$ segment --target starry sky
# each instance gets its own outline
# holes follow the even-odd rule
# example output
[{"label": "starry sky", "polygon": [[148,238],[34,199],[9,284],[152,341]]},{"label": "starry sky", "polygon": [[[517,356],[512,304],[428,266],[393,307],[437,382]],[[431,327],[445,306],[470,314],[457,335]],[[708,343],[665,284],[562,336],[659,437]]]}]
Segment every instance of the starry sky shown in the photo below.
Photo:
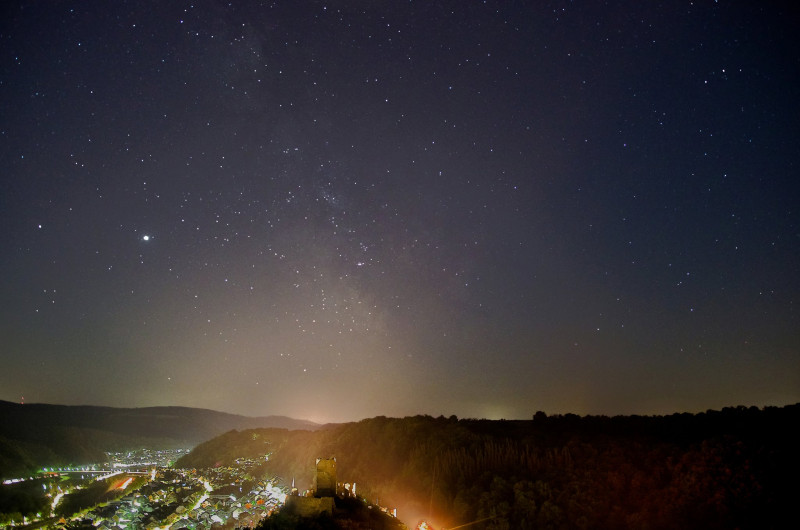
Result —
[{"label": "starry sky", "polygon": [[120,406],[186,405],[251,415],[283,414],[319,421],[347,421],[378,415],[455,414],[460,417],[529,418],[535,412],[593,414],[657,414],[740,405],[781,405],[800,401],[800,115],[798,11],[778,2],[716,1],[625,2],[565,1],[121,1],[8,2],[0,19],[0,400]]}]

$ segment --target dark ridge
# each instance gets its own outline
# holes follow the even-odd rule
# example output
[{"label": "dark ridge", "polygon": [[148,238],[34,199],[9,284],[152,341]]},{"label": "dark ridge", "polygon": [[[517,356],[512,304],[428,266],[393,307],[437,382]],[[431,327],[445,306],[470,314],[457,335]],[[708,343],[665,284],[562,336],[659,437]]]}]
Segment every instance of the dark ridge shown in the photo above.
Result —
[{"label": "dark ridge", "polygon": [[360,497],[397,509],[401,520],[415,524],[420,519],[432,519],[437,527],[453,527],[492,517],[474,528],[777,528],[793,514],[789,510],[800,491],[795,478],[800,472],[800,435],[795,427],[800,423],[800,404],[779,407],[733,407],[696,414],[675,414],[664,416],[590,416],[537,414],[530,420],[499,421],[420,416],[401,418],[378,417],[310,432],[273,429],[229,432],[199,445],[175,464],[180,467],[200,468],[232,464],[236,458],[271,454],[262,471],[296,482],[301,491],[311,485],[315,458],[321,455],[336,456],[340,482],[357,483]]}]

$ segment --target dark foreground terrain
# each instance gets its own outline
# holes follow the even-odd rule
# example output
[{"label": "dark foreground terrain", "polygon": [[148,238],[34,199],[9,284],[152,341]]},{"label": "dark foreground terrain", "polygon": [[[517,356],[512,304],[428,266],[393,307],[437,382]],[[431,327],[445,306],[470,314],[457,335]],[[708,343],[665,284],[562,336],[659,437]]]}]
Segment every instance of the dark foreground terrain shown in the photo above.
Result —
[{"label": "dark foreground terrain", "polygon": [[283,509],[276,512],[262,522],[257,528],[264,530],[293,530],[297,529],[310,530],[406,530],[406,526],[393,517],[382,512],[374,506],[369,506],[355,498],[337,496],[335,500],[335,507],[332,514],[321,514],[309,517],[301,517]]},{"label": "dark foreground terrain", "polygon": [[357,483],[359,496],[381,505],[398,508],[398,518],[411,526],[426,518],[435,528],[452,527],[487,518],[470,529],[583,528],[641,528],[658,529],[687,528],[781,528],[794,517],[792,506],[798,494],[800,405],[779,408],[737,407],[697,414],[676,414],[668,416],[582,417],[570,414],[549,417],[540,411],[529,421],[493,421],[421,416],[398,419],[379,417],[311,432],[276,429],[233,431],[204,443],[177,462],[176,466],[201,468],[225,464],[238,457],[271,453],[264,470],[297,482],[298,488],[310,487],[316,456],[336,456],[340,482]]}]

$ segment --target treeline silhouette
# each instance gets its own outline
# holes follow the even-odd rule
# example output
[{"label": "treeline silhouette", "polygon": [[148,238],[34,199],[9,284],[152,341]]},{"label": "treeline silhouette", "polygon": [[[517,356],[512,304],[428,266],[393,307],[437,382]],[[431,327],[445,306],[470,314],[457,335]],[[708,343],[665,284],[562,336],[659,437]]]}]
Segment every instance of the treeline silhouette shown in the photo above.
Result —
[{"label": "treeline silhouette", "polygon": [[316,456],[336,456],[340,482],[357,482],[358,494],[375,503],[398,507],[398,517],[411,522],[425,518],[447,527],[490,518],[469,528],[481,529],[570,528],[781,528],[794,517],[790,507],[800,490],[797,484],[800,411],[800,404],[777,408],[734,407],[697,414],[616,417],[536,414],[530,421],[498,421],[419,416],[399,419],[379,417],[311,432],[270,429],[232,431],[201,445],[175,465],[187,467],[207,467],[231,463],[235,458],[273,453],[262,469],[290,481],[294,476],[300,489],[311,484]]}]

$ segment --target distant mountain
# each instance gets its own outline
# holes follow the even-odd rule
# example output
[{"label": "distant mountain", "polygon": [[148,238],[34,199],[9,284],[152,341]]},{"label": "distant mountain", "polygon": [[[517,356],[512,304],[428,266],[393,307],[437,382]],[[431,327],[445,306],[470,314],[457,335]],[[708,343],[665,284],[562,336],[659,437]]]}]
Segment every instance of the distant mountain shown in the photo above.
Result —
[{"label": "distant mountain", "polygon": [[185,407],[120,408],[92,406],[70,406],[43,404],[18,404],[0,400],[0,477],[8,477],[50,465],[77,464],[102,460],[106,450],[122,450],[147,446],[160,447],[183,447],[192,446],[231,430],[270,428],[313,430],[321,426],[312,422],[281,416],[249,417],[204,409]]}]

